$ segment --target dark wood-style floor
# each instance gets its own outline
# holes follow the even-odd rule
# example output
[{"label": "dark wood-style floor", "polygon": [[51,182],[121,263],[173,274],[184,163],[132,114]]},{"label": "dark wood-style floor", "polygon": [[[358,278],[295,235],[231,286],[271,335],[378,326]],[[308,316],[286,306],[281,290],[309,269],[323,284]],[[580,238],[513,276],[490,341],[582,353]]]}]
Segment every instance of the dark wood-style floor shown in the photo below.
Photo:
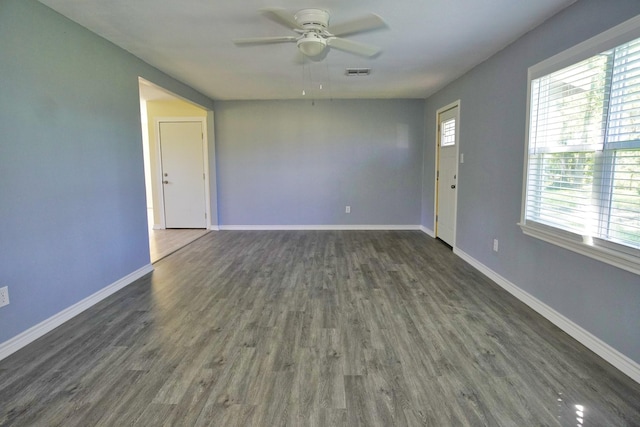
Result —
[{"label": "dark wood-style floor", "polygon": [[441,244],[419,232],[326,231],[258,232],[212,232],[157,263],[153,275],[141,279],[0,363],[0,425],[219,426],[323,426],[462,426],[466,425],[511,426],[607,426],[640,425],[640,385],[632,381],[484,277]]}]

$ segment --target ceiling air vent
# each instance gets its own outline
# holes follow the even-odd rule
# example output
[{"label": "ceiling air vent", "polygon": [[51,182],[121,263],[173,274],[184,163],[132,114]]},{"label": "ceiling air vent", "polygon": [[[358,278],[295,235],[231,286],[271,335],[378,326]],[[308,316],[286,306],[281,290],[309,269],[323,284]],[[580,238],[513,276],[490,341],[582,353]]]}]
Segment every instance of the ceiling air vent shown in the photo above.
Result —
[{"label": "ceiling air vent", "polygon": [[346,71],[346,75],[349,76],[354,76],[361,77],[370,75],[372,69],[368,68],[347,68]]}]

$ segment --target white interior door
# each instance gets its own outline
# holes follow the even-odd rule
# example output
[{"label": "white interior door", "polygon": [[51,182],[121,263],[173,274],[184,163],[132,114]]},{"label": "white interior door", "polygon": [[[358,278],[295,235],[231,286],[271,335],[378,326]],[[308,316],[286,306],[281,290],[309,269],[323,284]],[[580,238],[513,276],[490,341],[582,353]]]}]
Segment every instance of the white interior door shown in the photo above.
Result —
[{"label": "white interior door", "polygon": [[437,189],[436,236],[449,245],[454,246],[455,240],[456,205],[457,177],[458,137],[458,106],[453,107],[438,114],[438,156]]},{"label": "white interior door", "polygon": [[164,205],[165,224],[166,228],[206,228],[204,155],[202,122],[160,122],[159,127]]}]

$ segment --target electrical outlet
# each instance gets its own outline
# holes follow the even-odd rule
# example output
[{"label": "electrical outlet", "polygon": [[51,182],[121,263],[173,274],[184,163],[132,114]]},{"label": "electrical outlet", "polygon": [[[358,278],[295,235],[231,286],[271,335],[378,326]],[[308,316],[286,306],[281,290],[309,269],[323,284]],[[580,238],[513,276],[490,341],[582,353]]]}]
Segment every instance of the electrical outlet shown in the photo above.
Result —
[{"label": "electrical outlet", "polygon": [[494,239],[493,242],[493,250],[494,252],[498,252],[499,244],[498,239]]},{"label": "electrical outlet", "polygon": [[0,289],[0,307],[4,306],[9,304],[9,300],[8,287],[6,286],[1,288]]},{"label": "electrical outlet", "polygon": [[350,206],[346,206],[345,209],[345,213],[350,214],[351,212],[351,208]]}]

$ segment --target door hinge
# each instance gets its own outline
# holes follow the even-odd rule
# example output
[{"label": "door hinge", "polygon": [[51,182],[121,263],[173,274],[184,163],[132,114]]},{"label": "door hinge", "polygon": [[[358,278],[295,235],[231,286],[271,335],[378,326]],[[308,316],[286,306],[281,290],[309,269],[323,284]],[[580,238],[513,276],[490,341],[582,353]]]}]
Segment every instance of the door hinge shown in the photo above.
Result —
[{"label": "door hinge", "polygon": [[205,219],[207,219],[207,215],[206,211],[204,215]]},{"label": "door hinge", "polygon": [[206,178],[205,173],[203,173],[203,180],[207,179]]},{"label": "door hinge", "polygon": [[438,215],[436,215],[436,223],[438,220]]},{"label": "door hinge", "polygon": [[437,172],[437,178],[436,178],[438,181],[439,177],[439,169]]}]

